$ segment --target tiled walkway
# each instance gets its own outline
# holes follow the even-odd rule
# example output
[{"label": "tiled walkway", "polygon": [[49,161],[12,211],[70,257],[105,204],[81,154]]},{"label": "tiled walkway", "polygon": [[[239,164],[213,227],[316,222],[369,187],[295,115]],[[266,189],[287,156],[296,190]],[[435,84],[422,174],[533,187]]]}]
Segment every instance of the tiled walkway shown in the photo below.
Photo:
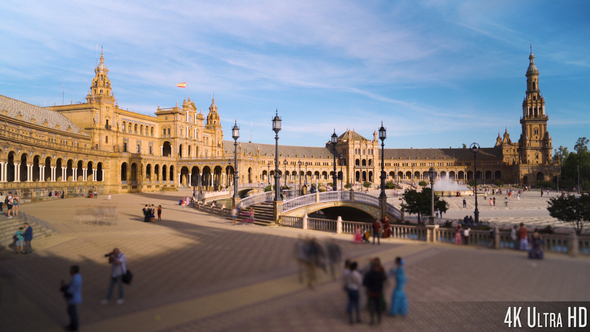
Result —
[{"label": "tiled walkway", "polygon": [[[590,270],[590,260],[583,258],[573,259],[563,255],[548,255],[544,261],[528,261],[522,252],[430,244],[385,239],[380,246],[351,244],[350,236],[291,229],[243,225],[232,227],[229,221],[176,205],[178,193],[162,194],[116,195],[109,201],[105,198],[60,200],[22,206],[24,211],[50,222],[59,233],[33,243],[34,255],[18,256],[6,252],[0,253],[0,331],[59,331],[67,322],[64,300],[58,289],[60,279],[69,279],[68,268],[73,264],[80,265],[84,283],[84,303],[79,306],[82,331],[320,331],[370,329],[368,324],[348,326],[344,311],[346,298],[339,282],[334,282],[321,270],[319,283],[313,291],[299,283],[292,253],[297,236],[335,237],[345,253],[365,267],[369,258],[379,256],[389,267],[398,254],[406,259],[408,281],[407,288],[411,314],[405,318],[386,317],[378,329],[420,331],[427,329],[457,331],[470,324],[494,330],[496,321],[503,321],[505,310],[487,322],[479,318],[473,322],[473,306],[464,303],[493,306],[495,301],[589,301],[590,285],[587,281]],[[99,301],[105,296],[110,268],[103,255],[118,246],[128,257],[129,267],[136,275],[133,284],[126,288],[125,304],[100,305]],[[116,209],[119,217],[115,226],[101,226],[80,222],[75,213],[80,208],[96,208],[102,206]],[[163,223],[141,223],[141,209],[145,203],[163,204]],[[393,282],[390,278],[386,293],[390,297]],[[369,322],[368,312],[362,312],[364,322]]]}]

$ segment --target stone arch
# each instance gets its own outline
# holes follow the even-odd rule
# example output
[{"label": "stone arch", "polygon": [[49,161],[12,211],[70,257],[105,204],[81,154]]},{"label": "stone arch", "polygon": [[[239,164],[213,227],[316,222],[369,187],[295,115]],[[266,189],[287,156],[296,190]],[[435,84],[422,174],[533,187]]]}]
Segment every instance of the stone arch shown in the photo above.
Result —
[{"label": "stone arch", "polygon": [[167,174],[168,176],[167,169],[168,171],[167,165],[163,165],[162,168],[162,181],[167,181]]},{"label": "stone arch", "polygon": [[63,173],[63,168],[62,170],[63,164],[63,160],[62,158],[58,158],[56,161],[56,173],[55,177],[56,181],[62,181],[65,174],[61,174]]},{"label": "stone arch", "polygon": [[126,122],[124,121],[122,121],[122,125],[121,130],[122,132],[126,132]]},{"label": "stone arch", "polygon": [[538,172],[536,175],[536,180],[539,181],[544,181],[544,173],[542,172]]},{"label": "stone arch", "polygon": [[80,159],[77,163],[77,172],[75,181],[79,181],[78,182],[82,181],[83,175],[83,161],[81,160]]},{"label": "stone arch", "polygon": [[430,178],[429,172],[428,171],[424,171],[422,174],[423,179],[425,180],[429,180]]},{"label": "stone arch", "polygon": [[160,168],[159,164],[156,164],[154,167],[155,182],[156,181],[160,181]]},{"label": "stone arch", "polygon": [[213,171],[213,178],[214,190],[219,190],[222,185],[222,167],[219,165],[215,165]]},{"label": "stone arch", "polygon": [[414,178],[417,179],[419,179],[420,181],[421,177],[421,173],[418,171],[417,170],[414,174]]},{"label": "stone arch", "polygon": [[356,171],[355,174],[355,182],[360,182],[361,180],[360,176],[360,172],[358,171]]},{"label": "stone arch", "polygon": [[441,171],[440,174],[440,178],[446,178],[447,174],[446,171]]},{"label": "stone arch", "polygon": [[209,188],[211,185],[211,167],[209,166],[205,166],[203,167],[202,184],[200,184],[204,187]]},{"label": "stone arch", "polygon": [[482,178],[482,174],[481,171],[477,171],[475,175],[475,179],[478,180],[476,179],[480,179]]},{"label": "stone arch", "polygon": [[103,172],[103,163],[98,161],[96,170],[97,172],[97,177],[96,175],[97,181],[104,181]]},{"label": "stone arch", "polygon": [[410,179],[412,178],[412,174],[411,171],[406,171],[405,175],[404,173],[405,179]]},{"label": "stone arch", "polygon": [[361,160],[357,159],[355,161],[355,166],[360,166],[360,161]]},{"label": "stone arch", "polygon": [[496,170],[498,171],[495,171],[494,176],[495,179],[497,179],[501,180],[502,178],[502,172],[500,170]]},{"label": "stone arch", "polygon": [[450,178],[448,179],[454,180],[456,176],[454,171],[450,171],[448,177]]},{"label": "stone arch", "polygon": [[146,170],[145,177],[147,181],[151,181],[152,179],[152,165],[148,163],[146,166]]},{"label": "stone arch", "polygon": [[39,155],[35,155],[33,159],[32,179],[32,181],[39,182],[42,175],[40,173],[41,169],[40,164],[41,158]]},{"label": "stone arch", "polygon": [[125,162],[124,161],[121,165],[121,181],[128,181],[128,164]]},{"label": "stone arch", "polygon": [[165,141],[163,144],[162,155],[165,157],[170,157],[172,153],[172,147],[170,142],[169,141]]},{"label": "stone arch", "polygon": [[44,181],[51,181],[51,157],[46,157],[45,160],[45,165],[44,172],[43,177],[44,175]]},{"label": "stone arch", "polygon": [[194,165],[191,169],[191,177],[190,181],[191,186],[197,186],[198,184],[198,179],[200,175],[200,171],[199,167],[195,166]]},{"label": "stone arch", "polygon": [[140,134],[143,135],[144,131],[144,127],[142,124],[140,127]]},{"label": "stone arch", "polygon": [[171,182],[172,180],[172,183],[175,183],[174,172],[174,166],[172,165],[170,165],[169,178]]},{"label": "stone arch", "polygon": [[130,171],[130,176],[129,181],[133,182],[131,183],[136,183],[138,178],[138,166],[135,162],[131,164]]},{"label": "stone arch", "polygon": [[473,171],[468,171],[467,174],[467,180],[473,180]]},{"label": "stone arch", "polygon": [[367,166],[367,160],[366,159],[362,159],[362,166]]},{"label": "stone arch", "polygon": [[488,171],[485,172],[485,179],[492,179],[492,172],[488,170]]},{"label": "stone arch", "polygon": [[180,177],[180,184],[185,186],[189,186],[189,170],[187,166],[183,166],[182,168],[181,166]]},{"label": "stone arch", "polygon": [[366,170],[365,172],[364,170],[362,173],[362,181],[363,183],[368,181],[367,174]]},{"label": "stone arch", "polygon": [[87,165],[87,181],[90,182],[94,180],[94,167],[93,169],[94,163],[91,161],[89,161]]},{"label": "stone arch", "polygon": [[328,173],[325,171],[324,170],[321,174],[322,178],[322,180],[327,180],[328,178]]},{"label": "stone arch", "polygon": [[461,180],[465,179],[465,175],[464,171],[459,171],[458,174],[457,178]]},{"label": "stone arch", "polygon": [[28,156],[25,152],[21,155],[20,162],[19,170],[20,175],[19,180],[20,182],[24,182],[28,180],[27,164]]}]

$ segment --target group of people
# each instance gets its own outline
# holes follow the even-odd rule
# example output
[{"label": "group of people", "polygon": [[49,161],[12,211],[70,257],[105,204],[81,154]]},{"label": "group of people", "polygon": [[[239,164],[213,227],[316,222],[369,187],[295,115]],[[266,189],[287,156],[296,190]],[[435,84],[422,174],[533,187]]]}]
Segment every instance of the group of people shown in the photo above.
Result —
[{"label": "group of people", "polygon": [[[155,204],[146,204],[144,208],[142,210],[144,217],[144,222],[154,222],[156,221],[161,222],[161,220],[162,208],[160,204],[156,209],[154,205]],[[155,216],[156,215],[157,212],[157,221]]]},{"label": "group of people", "polygon": [[524,251],[528,251],[528,257],[532,259],[543,259],[544,255],[543,251],[541,250],[541,246],[544,242],[544,240],[537,229],[535,227],[533,234],[529,237],[527,234],[527,230],[523,223],[520,223],[520,226],[514,225],[511,231],[511,237],[513,244],[514,249]]},{"label": "group of people", "polygon": [[325,250],[315,238],[306,238],[304,239],[300,237],[296,243],[293,254],[298,266],[298,276],[300,284],[304,282],[304,276],[306,273],[307,279],[307,284],[309,288],[313,288],[316,281],[316,268],[321,268],[324,272],[328,273],[328,268],[330,274],[335,281],[336,277],[335,267],[341,262],[342,256],[340,247],[334,240],[330,240],[326,245],[326,249]]},{"label": "group of people", "polygon": [[[78,331],[79,327],[78,311],[77,306],[82,303],[82,277],[80,273],[80,268],[77,264],[70,267],[70,274],[71,278],[68,284],[62,279],[60,289],[67,303],[67,312],[71,323],[63,328],[68,331]],[[123,283],[127,284],[131,282],[130,272],[127,268],[127,257],[118,248],[114,248],[112,252],[104,255],[108,258],[111,265],[111,274],[107,297],[100,302],[104,305],[109,303],[112,296],[115,285],[118,285],[119,293],[119,299],[115,302],[119,305],[124,304],[124,292]]]},{"label": "group of people", "polygon": [[[349,316],[349,323],[354,325],[353,309],[356,314],[356,322],[361,323],[359,310],[360,292],[362,286],[366,287],[366,294],[371,319],[370,324],[374,324],[376,315],[377,323],[381,323],[381,314],[387,307],[387,303],[384,294],[384,286],[387,280],[387,274],[379,258],[375,258],[370,261],[369,267],[364,274],[358,268],[358,263],[346,260],[343,275],[344,288],[348,297],[347,311]],[[392,294],[389,313],[393,316],[406,316],[408,312],[408,306],[404,288],[406,281],[404,266],[404,261],[398,256],[395,260],[395,268],[390,270],[388,274],[395,277],[395,287]]]},{"label": "group of people", "polygon": [[24,226],[19,228],[14,236],[13,236],[15,251],[16,254],[28,254],[32,253],[31,242],[33,238],[33,229],[28,223],[24,223]]},{"label": "group of people", "polygon": [[461,245],[468,245],[469,241],[469,234],[471,230],[469,226],[466,226],[458,225],[455,234],[454,244]]},{"label": "group of people", "polygon": [[0,192],[0,212],[3,212],[3,204],[6,204],[7,208],[7,218],[13,218],[13,216],[18,217],[18,211],[20,200],[18,193],[15,192],[14,195],[10,190],[6,196],[3,192]]},{"label": "group of people", "polygon": [[354,242],[357,243],[370,243],[371,235],[373,239],[373,244],[380,244],[380,238],[388,238],[392,236],[392,229],[388,215],[383,220],[376,218],[371,227],[371,229],[366,229],[363,233],[361,228],[357,228],[355,233]]}]

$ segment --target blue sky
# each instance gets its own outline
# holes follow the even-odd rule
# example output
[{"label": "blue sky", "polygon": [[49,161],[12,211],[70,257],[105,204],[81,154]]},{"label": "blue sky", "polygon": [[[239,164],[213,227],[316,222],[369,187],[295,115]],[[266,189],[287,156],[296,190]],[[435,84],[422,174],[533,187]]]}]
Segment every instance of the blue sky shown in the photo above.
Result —
[{"label": "blue sky", "polygon": [[206,114],[214,91],[226,138],[231,140],[231,125],[236,119],[241,127],[241,140],[274,144],[271,120],[277,108],[283,120],[280,144],[322,146],[335,129],[338,134],[350,127],[369,139],[382,121],[388,130],[387,148],[459,147],[464,143],[478,142],[482,146],[493,146],[497,133],[507,128],[514,142],[520,137],[521,102],[525,96],[529,49],[531,42],[540,74],[540,88],[545,98],[554,149],[562,145],[572,149],[578,137],[589,137],[590,113],[590,1],[584,1],[265,1],[35,1],[5,0],[0,3],[0,94],[38,105],[61,104],[64,84],[66,103],[83,101],[94,74],[97,46],[102,44],[114,94],[121,108],[152,115],[158,106],[170,107],[186,98],[187,91],[176,87],[178,82],[187,82],[191,99]]}]

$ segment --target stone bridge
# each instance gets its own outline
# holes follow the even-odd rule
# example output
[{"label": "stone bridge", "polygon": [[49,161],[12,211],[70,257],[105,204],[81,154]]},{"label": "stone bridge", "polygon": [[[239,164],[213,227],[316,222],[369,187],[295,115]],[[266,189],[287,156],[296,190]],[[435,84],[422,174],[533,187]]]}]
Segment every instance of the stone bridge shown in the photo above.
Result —
[{"label": "stone bridge", "polygon": [[[326,208],[348,207],[362,211],[374,218],[380,218],[381,211],[381,207],[379,198],[365,193],[350,191],[331,191],[327,192],[308,194],[285,200],[275,206],[280,211],[275,215],[282,216],[301,217]],[[242,208],[265,202],[272,202],[274,197],[273,191],[261,194],[254,195],[241,200],[240,207]],[[402,220],[401,212],[392,205],[387,203],[385,210],[391,221]]]}]

